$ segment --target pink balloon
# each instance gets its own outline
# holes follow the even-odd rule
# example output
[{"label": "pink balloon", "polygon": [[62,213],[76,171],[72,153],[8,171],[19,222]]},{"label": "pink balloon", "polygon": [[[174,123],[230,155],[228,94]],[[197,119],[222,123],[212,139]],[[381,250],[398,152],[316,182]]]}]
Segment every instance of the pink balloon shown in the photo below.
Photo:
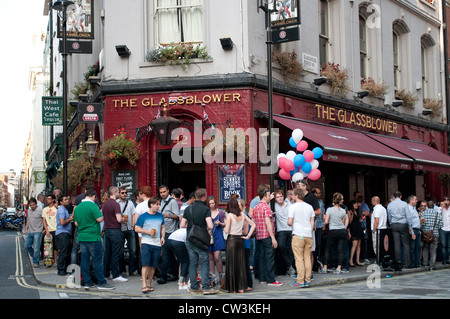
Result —
[{"label": "pink balloon", "polygon": [[314,158],[314,153],[312,151],[308,150],[306,150],[303,154],[304,158],[305,156],[305,161],[307,162],[311,162]]},{"label": "pink balloon", "polygon": [[288,159],[285,157],[280,157],[277,162],[278,166],[278,167],[283,168],[284,164],[284,162]]},{"label": "pink balloon", "polygon": [[301,140],[297,145],[297,151],[301,152],[305,151],[308,147],[308,143],[304,140]]},{"label": "pink balloon", "polygon": [[280,169],[279,174],[280,178],[284,180],[289,180],[291,176],[289,171],[283,170],[285,169]]},{"label": "pink balloon", "polygon": [[295,166],[292,160],[286,159],[283,161],[279,163],[281,164],[280,167],[281,169],[285,169],[284,170],[289,172],[295,169]]},{"label": "pink balloon", "polygon": [[321,176],[321,171],[318,169],[313,169],[308,175],[308,179],[313,180],[318,180]]}]

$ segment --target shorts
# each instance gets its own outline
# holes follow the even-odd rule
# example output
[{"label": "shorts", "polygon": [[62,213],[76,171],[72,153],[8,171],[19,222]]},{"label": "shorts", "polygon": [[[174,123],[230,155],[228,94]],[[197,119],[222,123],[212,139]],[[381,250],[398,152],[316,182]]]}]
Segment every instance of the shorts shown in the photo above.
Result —
[{"label": "shorts", "polygon": [[161,253],[161,247],[147,244],[142,244],[141,247],[141,261],[142,267],[146,267],[146,266],[150,267],[157,268],[159,260]]}]

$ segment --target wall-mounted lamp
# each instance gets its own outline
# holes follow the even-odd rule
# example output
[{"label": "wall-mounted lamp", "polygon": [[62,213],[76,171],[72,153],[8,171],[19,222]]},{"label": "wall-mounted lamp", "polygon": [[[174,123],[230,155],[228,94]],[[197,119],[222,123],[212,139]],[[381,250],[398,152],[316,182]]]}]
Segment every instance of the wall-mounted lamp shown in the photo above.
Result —
[{"label": "wall-mounted lamp", "polygon": [[165,146],[170,145],[172,141],[171,137],[172,131],[180,127],[181,121],[171,116],[170,115],[166,102],[161,106],[163,106],[160,117],[151,121],[150,125],[152,129],[155,133],[160,143]]},{"label": "wall-mounted lamp", "polygon": [[116,45],[115,47],[117,52],[120,57],[129,57],[131,53],[127,46],[125,45]]},{"label": "wall-mounted lamp", "polygon": [[87,153],[89,158],[94,158],[96,154],[97,147],[99,143],[98,141],[93,138],[92,132],[89,132],[89,136],[87,142],[86,140],[85,144],[87,151]]},{"label": "wall-mounted lamp", "polygon": [[79,148],[76,152],[78,154],[82,156],[86,154],[87,152],[84,147],[82,141],[80,141]]},{"label": "wall-mounted lamp", "polygon": [[320,77],[318,78],[317,78],[313,80],[313,84],[317,86],[321,86],[323,84],[327,82],[327,77]]},{"label": "wall-mounted lamp", "polygon": [[79,100],[70,100],[69,104],[73,107],[77,107],[79,102],[77,101]]},{"label": "wall-mounted lamp", "polygon": [[88,102],[89,100],[89,95],[87,94],[79,94],[79,100],[82,102]]},{"label": "wall-mounted lamp", "polygon": [[369,91],[365,90],[360,90],[362,91],[358,91],[355,96],[361,99],[369,95]]},{"label": "wall-mounted lamp", "polygon": [[433,112],[433,111],[428,109],[424,109],[422,112],[422,115],[427,116],[427,115],[431,115]]},{"label": "wall-mounted lamp", "polygon": [[393,100],[392,105],[394,107],[398,107],[402,105],[403,105],[403,101],[399,100]]},{"label": "wall-mounted lamp", "polygon": [[101,80],[99,76],[89,76],[88,81],[92,84],[96,85],[100,85]]},{"label": "wall-mounted lamp", "polygon": [[224,50],[232,50],[233,46],[233,42],[231,38],[229,37],[223,37],[219,39],[221,40],[220,41],[221,45]]}]

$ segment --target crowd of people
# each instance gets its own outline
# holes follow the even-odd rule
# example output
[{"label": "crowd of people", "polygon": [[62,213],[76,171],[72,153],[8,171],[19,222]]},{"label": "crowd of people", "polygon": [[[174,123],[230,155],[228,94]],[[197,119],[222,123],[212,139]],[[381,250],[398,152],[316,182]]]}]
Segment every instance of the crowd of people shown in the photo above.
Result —
[{"label": "crowd of people", "polygon": [[187,289],[193,294],[214,294],[218,292],[217,285],[227,292],[242,293],[253,290],[253,279],[270,286],[283,286],[275,277],[286,274],[296,280],[290,286],[301,288],[310,287],[314,272],[321,274],[332,272],[339,274],[349,272],[351,267],[358,267],[370,264],[369,257],[377,257],[380,239],[390,232],[394,248],[394,261],[399,267],[410,268],[425,266],[435,270],[438,243],[441,245],[443,264],[448,263],[450,254],[450,202],[447,196],[439,203],[431,201],[418,201],[416,196],[411,195],[404,201],[400,192],[395,192],[388,203],[383,206],[378,195],[371,198],[371,209],[359,192],[354,192],[354,198],[345,206],[342,193],[334,193],[328,206],[323,201],[323,192],[317,188],[310,189],[307,180],[301,180],[292,191],[270,190],[268,185],[262,184],[258,186],[256,197],[248,204],[236,194],[231,196],[226,206],[221,209],[215,197],[207,195],[206,189],[200,188],[185,198],[182,190],[162,185],[158,187],[158,197],[152,196],[151,186],[143,186],[132,195],[137,200],[131,201],[126,187],[110,186],[104,196],[98,197],[92,183],[85,184],[83,193],[73,198],[56,190],[54,194],[42,195],[30,199],[25,230],[26,245],[35,268],[39,267],[42,256],[44,236],[53,238],[53,259],[58,275],[66,276],[69,264],[80,265],[84,288],[115,289],[106,279],[116,282],[127,282],[129,276],[141,276],[142,294],[154,291],[153,281],[163,285],[170,281],[178,281],[179,289]]}]

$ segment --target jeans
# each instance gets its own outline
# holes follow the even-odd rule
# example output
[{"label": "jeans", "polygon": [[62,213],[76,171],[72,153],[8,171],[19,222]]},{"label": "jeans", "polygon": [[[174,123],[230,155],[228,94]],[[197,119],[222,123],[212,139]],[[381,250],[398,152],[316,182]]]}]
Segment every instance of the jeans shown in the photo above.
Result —
[{"label": "jeans", "polygon": [[189,268],[190,262],[189,255],[186,246],[187,245],[183,242],[177,241],[170,239],[165,243],[167,244],[171,251],[173,251],[177,259],[181,266],[180,276],[186,278],[189,272]]},{"label": "jeans", "polygon": [[311,254],[312,242],[313,242],[311,237],[301,237],[294,235],[292,238],[292,249],[294,253],[297,272],[297,283],[302,284],[305,282],[310,283],[311,281],[312,266],[311,261]]},{"label": "jeans", "polygon": [[57,261],[57,266],[58,272],[65,272],[68,265],[69,265],[70,261],[70,234],[68,233],[61,233],[56,236],[56,240],[58,243],[59,251]]},{"label": "jeans", "polygon": [[446,231],[441,229],[440,232],[440,239],[442,247],[442,256],[444,264],[449,262],[450,252],[450,231]]},{"label": "jeans", "polygon": [[294,259],[294,255],[292,249],[292,231],[281,231],[277,233],[277,235],[278,249],[282,259],[282,261],[287,270],[289,267],[293,266],[295,262]]},{"label": "jeans", "polygon": [[420,230],[418,229],[413,229],[415,236],[416,234],[416,238],[414,241],[411,237],[410,241],[410,245],[411,263],[411,267],[415,268],[420,267],[421,244],[421,237]]},{"label": "jeans", "polygon": [[25,246],[33,260],[34,265],[35,264],[39,264],[40,254],[41,253],[40,248],[42,240],[42,235],[44,235],[40,232],[38,233],[27,233],[26,241]]},{"label": "jeans", "polygon": [[401,245],[402,243],[405,253],[405,264],[406,268],[411,268],[411,260],[409,243],[410,237],[409,231],[408,224],[402,224],[396,223],[391,225],[392,233],[394,241],[395,255],[395,259],[398,263],[402,263],[402,257],[401,259],[402,253],[401,255],[402,249]]},{"label": "jeans", "polygon": [[[161,255],[162,259],[161,270],[161,279],[163,280],[167,280],[167,274],[171,274],[175,276],[176,277],[178,273],[178,264],[175,258],[174,253],[169,246],[165,244],[165,245],[162,246],[162,251]],[[167,244],[168,238],[171,234],[172,233],[166,233],[165,236],[165,241]]]},{"label": "jeans", "polygon": [[274,265],[275,261],[275,251],[272,245],[272,241],[271,236],[260,240],[256,240],[257,244],[258,251],[257,256],[258,254],[258,260],[259,282],[266,282],[271,283],[275,281]]},{"label": "jeans", "polygon": [[123,235],[121,229],[105,229],[104,238],[105,249],[104,258],[104,277],[109,277],[111,271],[113,279],[120,276],[120,271],[119,264],[120,256],[123,255]]},{"label": "jeans", "polygon": [[106,280],[104,276],[103,261],[103,249],[101,241],[93,242],[84,242],[80,242],[81,252],[81,272],[82,278],[85,284],[92,284],[92,280],[90,272],[91,258],[94,266],[95,275],[99,286],[105,284]]},{"label": "jeans", "polygon": [[[123,237],[123,246],[126,238],[127,243],[127,247],[129,252],[128,273],[131,274],[136,271],[137,271],[138,265],[137,255],[136,250],[136,239],[135,232],[132,230],[125,230],[127,231],[122,231]],[[120,254],[120,272],[125,272],[125,269],[124,254]]]},{"label": "jeans", "polygon": [[208,290],[210,286],[209,281],[209,251],[199,248],[188,241],[186,241],[186,246],[188,253],[190,262],[189,265],[189,273],[191,288],[193,290],[198,290],[199,286],[196,278],[199,258],[201,263],[200,268],[201,282],[203,291]]}]

